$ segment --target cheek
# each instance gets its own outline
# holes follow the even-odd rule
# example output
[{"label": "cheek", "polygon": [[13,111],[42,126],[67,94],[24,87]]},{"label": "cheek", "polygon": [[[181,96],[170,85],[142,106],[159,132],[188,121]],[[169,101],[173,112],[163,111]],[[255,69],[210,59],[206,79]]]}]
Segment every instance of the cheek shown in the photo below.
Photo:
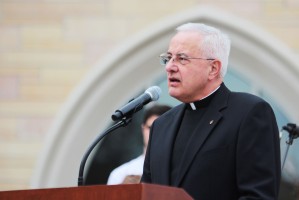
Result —
[{"label": "cheek", "polygon": [[198,90],[202,88],[207,82],[208,81],[208,77],[205,73],[207,72],[205,71],[193,71],[193,72],[189,74],[189,75],[185,77],[184,86],[185,91],[188,93],[193,93]]},{"label": "cheek", "polygon": [[201,78],[202,74],[198,71],[192,70],[193,71],[185,72],[182,76],[183,82],[189,87],[193,85],[201,79],[202,77]]},{"label": "cheek", "polygon": [[198,69],[191,71],[189,75],[189,79],[192,79],[194,81],[202,81],[206,79],[208,79],[209,73],[207,69],[201,69],[199,66]]}]

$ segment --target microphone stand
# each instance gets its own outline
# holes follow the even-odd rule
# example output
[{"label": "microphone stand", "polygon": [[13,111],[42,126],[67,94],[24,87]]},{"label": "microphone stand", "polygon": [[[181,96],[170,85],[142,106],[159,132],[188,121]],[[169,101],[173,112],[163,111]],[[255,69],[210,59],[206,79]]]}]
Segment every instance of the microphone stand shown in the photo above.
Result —
[{"label": "microphone stand", "polygon": [[131,122],[132,118],[132,116],[124,118],[123,119],[108,129],[102,134],[97,137],[94,142],[90,145],[88,149],[85,153],[81,161],[79,172],[78,181],[78,186],[82,186],[84,181],[83,180],[84,170],[85,164],[87,160],[88,157],[94,148],[98,143],[100,141],[109,133],[115,130],[120,127],[123,127],[127,125]]},{"label": "microphone stand", "polygon": [[299,135],[299,129],[296,129],[296,124],[288,123],[287,125],[282,127],[282,129],[280,133],[280,140],[282,136],[282,131],[285,130],[289,133],[289,136],[288,141],[286,141],[287,146],[286,149],[283,159],[281,170],[283,170],[284,166],[288,153],[290,145],[294,144],[293,143],[293,140],[297,138]]}]

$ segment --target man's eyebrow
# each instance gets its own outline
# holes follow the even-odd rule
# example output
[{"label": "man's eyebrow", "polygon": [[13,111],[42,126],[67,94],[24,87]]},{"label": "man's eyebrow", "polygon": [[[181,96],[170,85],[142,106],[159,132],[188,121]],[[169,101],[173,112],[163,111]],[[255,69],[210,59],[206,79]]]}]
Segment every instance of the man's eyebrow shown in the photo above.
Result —
[{"label": "man's eyebrow", "polygon": [[184,53],[179,53],[176,55],[182,56],[189,57]]}]

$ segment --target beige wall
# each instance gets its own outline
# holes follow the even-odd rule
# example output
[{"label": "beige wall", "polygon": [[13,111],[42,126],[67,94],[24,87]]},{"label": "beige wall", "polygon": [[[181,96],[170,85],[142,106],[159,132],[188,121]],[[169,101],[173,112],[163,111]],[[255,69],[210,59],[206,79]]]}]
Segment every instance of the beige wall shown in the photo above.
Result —
[{"label": "beige wall", "polygon": [[237,0],[225,1],[214,0],[204,1],[194,1],[188,0],[175,2],[170,0],[158,1],[154,0],[148,1],[132,0],[128,1],[104,0],[50,0],[46,1],[36,0],[23,1],[17,0],[0,0],[0,190],[20,189],[29,188],[31,177],[38,157],[43,147],[45,137],[55,118],[69,95],[88,71],[108,53],[128,38],[158,21],[164,18],[197,6],[209,4],[253,23],[270,33],[288,46],[298,55],[299,51],[299,4],[298,0],[268,1],[252,0],[244,1]]}]

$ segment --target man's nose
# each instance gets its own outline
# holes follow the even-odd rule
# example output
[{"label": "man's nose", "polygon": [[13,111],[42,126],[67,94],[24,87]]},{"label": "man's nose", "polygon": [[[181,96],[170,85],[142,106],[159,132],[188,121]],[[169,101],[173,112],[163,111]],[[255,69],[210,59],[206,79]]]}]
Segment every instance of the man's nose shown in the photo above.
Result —
[{"label": "man's nose", "polygon": [[175,61],[173,57],[166,65],[165,68],[167,72],[174,72],[178,71],[178,67],[176,61],[176,59]]}]

